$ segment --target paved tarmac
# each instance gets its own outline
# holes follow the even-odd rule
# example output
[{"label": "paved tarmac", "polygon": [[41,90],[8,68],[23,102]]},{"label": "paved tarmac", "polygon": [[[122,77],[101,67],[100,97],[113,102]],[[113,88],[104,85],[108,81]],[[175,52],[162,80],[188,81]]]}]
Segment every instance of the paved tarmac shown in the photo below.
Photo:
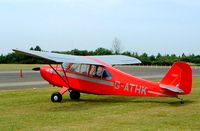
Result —
[{"label": "paved tarmac", "polygon": [[18,71],[0,71],[0,90],[5,89],[3,90],[9,89],[13,89],[26,88],[45,87],[49,86],[47,81],[43,80],[41,76],[40,77],[40,73],[35,71],[27,70],[22,71],[23,76],[21,79],[20,74],[20,70]]},{"label": "paved tarmac", "polygon": [[[42,79],[39,72],[28,70],[23,70],[22,72],[23,76],[21,79],[20,75],[20,71],[1,71],[0,69],[0,90],[16,89],[25,88],[40,88],[49,86],[48,82]],[[126,66],[122,67],[116,67],[119,69],[123,71],[132,75],[140,77],[146,79],[150,80],[161,79],[165,74],[169,68],[167,67],[145,67],[129,66]],[[193,69],[193,76],[200,76],[200,69]]]}]

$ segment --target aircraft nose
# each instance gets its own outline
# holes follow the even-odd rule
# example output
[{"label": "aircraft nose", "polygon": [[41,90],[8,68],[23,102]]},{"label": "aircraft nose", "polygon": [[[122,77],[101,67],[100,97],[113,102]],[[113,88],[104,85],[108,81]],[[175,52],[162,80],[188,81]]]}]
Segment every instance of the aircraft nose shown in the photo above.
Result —
[{"label": "aircraft nose", "polygon": [[44,79],[48,81],[49,79],[49,74],[48,76],[50,67],[47,65],[41,67],[36,69],[37,71],[39,69],[40,71],[40,73],[43,78]]},{"label": "aircraft nose", "polygon": [[45,73],[49,72],[50,73],[52,69],[51,68],[49,65],[46,65],[42,66],[39,68],[36,68],[37,71],[39,69],[41,73],[42,72],[47,72]]}]

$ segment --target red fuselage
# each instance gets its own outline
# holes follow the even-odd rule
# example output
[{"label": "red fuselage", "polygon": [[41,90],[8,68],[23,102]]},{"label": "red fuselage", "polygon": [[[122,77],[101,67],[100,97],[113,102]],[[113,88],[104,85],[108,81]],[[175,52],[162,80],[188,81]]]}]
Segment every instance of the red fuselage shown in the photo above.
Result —
[{"label": "red fuselage", "polygon": [[[139,78],[133,76],[129,74],[123,72],[111,66],[107,66],[101,67],[103,71],[107,71],[109,74],[109,78],[105,77],[99,77],[92,75],[92,65],[84,65],[79,64],[80,68],[79,71],[75,71],[70,68],[74,64],[69,64],[64,70],[59,66],[53,66],[55,70],[54,70],[49,66],[44,66],[40,68],[40,72],[42,77],[50,83],[51,85],[56,86],[61,88],[64,87],[69,87],[69,89],[75,90],[86,93],[98,94],[105,95],[111,95],[132,96],[151,96],[149,97],[158,96],[163,96],[176,97],[177,93],[172,92],[168,90],[160,88],[159,83],[160,82],[152,82]],[[87,72],[81,72],[82,68],[81,69],[82,66],[87,68]],[[98,72],[99,67],[97,70],[93,72]]]}]

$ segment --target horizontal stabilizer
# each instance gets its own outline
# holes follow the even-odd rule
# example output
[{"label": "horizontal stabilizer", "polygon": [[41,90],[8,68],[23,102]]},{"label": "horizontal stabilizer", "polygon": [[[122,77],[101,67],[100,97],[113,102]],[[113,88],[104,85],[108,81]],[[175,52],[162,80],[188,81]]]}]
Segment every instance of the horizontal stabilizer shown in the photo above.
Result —
[{"label": "horizontal stabilizer", "polygon": [[173,92],[180,93],[184,93],[184,92],[181,88],[180,90],[178,83],[176,86],[172,86],[168,85],[160,84],[160,88],[166,89]]}]

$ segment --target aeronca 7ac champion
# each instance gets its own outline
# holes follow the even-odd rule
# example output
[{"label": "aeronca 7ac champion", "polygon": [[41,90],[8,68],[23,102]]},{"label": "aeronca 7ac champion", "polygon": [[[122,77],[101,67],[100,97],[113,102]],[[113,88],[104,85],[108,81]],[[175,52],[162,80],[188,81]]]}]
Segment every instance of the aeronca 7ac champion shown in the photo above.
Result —
[{"label": "aeronca 7ac champion", "polygon": [[119,65],[138,64],[142,62],[136,58],[120,55],[96,56],[80,56],[68,55],[45,52],[26,50],[12,49],[17,53],[36,57],[45,59],[51,63],[57,63],[43,66],[39,68],[34,68],[34,70],[39,70],[42,77],[52,85],[61,88],[58,92],[52,94],[51,99],[52,102],[62,102],[62,95],[68,90],[70,94],[70,98],[76,100],[80,99],[80,92],[93,94],[104,95],[132,96],[137,96],[160,97],[174,97],[180,99],[182,104],[184,101],[177,96],[181,95],[185,95],[191,93],[192,83],[192,71],[189,65],[183,62],[175,62],[163,78],[158,82],[153,82],[136,77],[121,71],[113,67],[113,65]]}]

